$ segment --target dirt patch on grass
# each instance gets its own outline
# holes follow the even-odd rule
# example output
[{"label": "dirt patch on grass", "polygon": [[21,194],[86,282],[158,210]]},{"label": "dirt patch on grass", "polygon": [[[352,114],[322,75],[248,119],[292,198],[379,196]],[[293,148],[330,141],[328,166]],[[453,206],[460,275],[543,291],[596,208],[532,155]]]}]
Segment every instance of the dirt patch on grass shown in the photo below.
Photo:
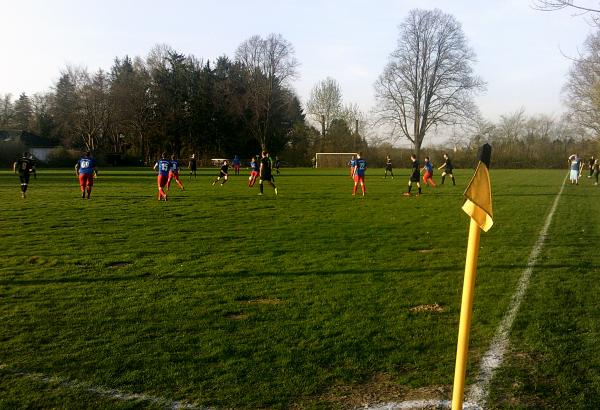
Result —
[{"label": "dirt patch on grass", "polygon": [[132,263],[130,262],[122,261],[118,261],[116,262],[112,262],[107,264],[107,267],[110,268],[120,268],[128,266]]},{"label": "dirt patch on grass", "polygon": [[249,314],[245,312],[241,311],[242,312],[231,312],[226,314],[226,318],[227,318],[231,320],[243,320],[249,317]]},{"label": "dirt patch on grass", "polygon": [[315,404],[324,406],[328,408],[353,409],[369,407],[390,402],[397,402],[415,400],[450,400],[452,392],[452,386],[430,386],[422,388],[414,389],[399,384],[392,379],[392,377],[386,374],[378,374],[365,384],[349,386],[335,386],[321,396],[316,399],[317,404],[313,401],[306,403],[296,404],[290,407],[297,410],[314,407]]},{"label": "dirt patch on grass", "polygon": [[427,304],[415,306],[409,309],[411,312],[416,313],[430,312],[431,313],[440,313],[444,311],[444,307],[438,304],[439,303],[435,303],[433,304]]},{"label": "dirt patch on grass", "polygon": [[283,301],[277,298],[258,298],[256,299],[252,299],[242,302],[244,303],[254,305],[277,305],[283,303]]}]

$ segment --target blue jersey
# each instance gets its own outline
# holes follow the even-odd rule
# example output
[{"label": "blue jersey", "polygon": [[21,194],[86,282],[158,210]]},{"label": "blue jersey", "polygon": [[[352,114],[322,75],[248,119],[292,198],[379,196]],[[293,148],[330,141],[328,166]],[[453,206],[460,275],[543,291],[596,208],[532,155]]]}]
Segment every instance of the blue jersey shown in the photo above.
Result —
[{"label": "blue jersey", "polygon": [[79,173],[82,174],[93,174],[95,165],[95,160],[92,158],[85,156],[87,157],[83,157],[78,161],[79,169]]},{"label": "blue jersey", "polygon": [[349,164],[351,168],[355,167],[356,163],[356,161],[357,160],[354,159],[350,160]]},{"label": "blue jersey", "polygon": [[169,171],[171,166],[171,162],[165,159],[161,159],[156,162],[155,166],[158,170],[159,175],[164,176],[168,176]]},{"label": "blue jersey", "polygon": [[356,175],[361,176],[365,176],[365,172],[367,167],[367,164],[365,160],[361,158],[362,159],[358,159],[355,161],[356,171]]},{"label": "blue jersey", "polygon": [[579,171],[580,167],[580,160],[579,158],[575,158],[577,159],[571,161],[571,170]]},{"label": "blue jersey", "polygon": [[255,172],[259,172],[259,166],[257,162],[256,161],[252,161],[250,164],[251,170]]},{"label": "blue jersey", "polygon": [[428,162],[424,164],[424,167],[428,173],[433,174],[433,164],[432,166],[431,162]]},{"label": "blue jersey", "polygon": [[178,160],[171,160],[170,163],[170,168],[172,172],[177,173],[179,172],[179,165]]},{"label": "blue jersey", "polygon": [[235,165],[240,165],[241,163],[241,162],[238,156],[235,156],[232,163],[235,167]]}]

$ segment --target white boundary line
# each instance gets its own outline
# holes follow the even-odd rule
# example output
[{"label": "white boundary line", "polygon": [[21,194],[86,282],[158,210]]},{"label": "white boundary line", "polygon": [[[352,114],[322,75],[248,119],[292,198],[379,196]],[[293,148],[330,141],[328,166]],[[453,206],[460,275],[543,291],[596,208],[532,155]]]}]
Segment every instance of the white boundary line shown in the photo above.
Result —
[{"label": "white boundary line", "polygon": [[546,237],[560,198],[565,186],[566,180],[566,176],[549,212],[535,244],[529,256],[526,269],[523,272],[518,283],[517,289],[511,300],[508,308],[493,338],[489,348],[482,358],[479,373],[476,380],[467,393],[467,398],[482,407],[485,406],[489,392],[489,386],[492,378],[495,371],[501,364],[509,343],[509,334],[528,287],[533,270],[544,246]]},{"label": "white boundary line", "polygon": [[[489,392],[489,386],[495,370],[500,366],[509,343],[509,334],[529,284],[532,273],[544,246],[548,231],[566,183],[568,174],[564,180],[558,193],[546,218],[537,240],[529,256],[527,265],[519,280],[516,292],[512,296],[509,306],[495,333],[489,348],[482,358],[480,369],[475,383],[469,389],[466,396],[467,400],[463,405],[463,409],[475,410],[485,408],[486,403]],[[397,410],[420,409],[451,409],[451,400],[414,400],[412,401],[394,402],[368,407],[369,410]]]},{"label": "white boundary line", "polygon": [[168,409],[176,410],[183,409],[198,409],[207,410],[210,408],[204,407],[199,407],[184,401],[174,401],[169,399],[138,393],[127,393],[122,391],[101,386],[95,386],[87,383],[54,376],[49,376],[39,373],[31,373],[15,371],[11,369],[5,364],[0,364],[0,370],[5,370],[8,374],[48,384],[57,384],[67,389],[85,391],[92,394],[114,400],[144,402],[159,406]]}]

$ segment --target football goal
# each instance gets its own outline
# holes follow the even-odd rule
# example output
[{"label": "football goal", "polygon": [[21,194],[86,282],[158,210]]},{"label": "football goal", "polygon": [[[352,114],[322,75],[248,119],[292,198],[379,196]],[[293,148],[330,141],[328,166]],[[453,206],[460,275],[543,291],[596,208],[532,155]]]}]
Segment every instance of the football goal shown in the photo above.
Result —
[{"label": "football goal", "polygon": [[357,154],[353,152],[347,153],[320,152],[315,154],[315,168],[324,168],[331,167],[329,168],[338,167],[346,167],[354,154],[355,155]]}]

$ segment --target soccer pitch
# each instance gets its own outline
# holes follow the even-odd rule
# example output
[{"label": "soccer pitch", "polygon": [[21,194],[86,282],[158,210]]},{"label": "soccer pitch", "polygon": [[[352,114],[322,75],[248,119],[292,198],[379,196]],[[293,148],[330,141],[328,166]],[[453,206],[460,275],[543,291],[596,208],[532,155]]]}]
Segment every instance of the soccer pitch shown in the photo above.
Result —
[{"label": "soccer pitch", "polygon": [[[350,408],[409,399],[450,399],[469,219],[461,210],[462,194],[473,170],[457,170],[455,188],[447,178],[445,186],[425,187],[421,197],[403,197],[410,171],[395,170],[396,179],[383,179],[383,169],[367,170],[367,196],[353,198],[347,170],[284,169],[276,178],[279,196],[267,185],[263,196],[247,186],[247,172],[231,177],[224,186],[210,186],[218,171],[202,170],[192,182],[184,171],[185,192],[172,184],[168,202],[156,201],[156,177],[148,169],[101,169],[90,201],[81,199],[74,170],[40,170],[38,179],[31,181],[27,199],[20,199],[18,176],[0,171],[0,252],[0,408],[159,408],[190,405],[202,408]],[[597,242],[599,238],[600,189],[584,177],[579,186],[565,186],[510,336],[510,347],[490,387],[488,408],[600,408],[600,320]],[[566,170],[497,170],[491,169],[495,227],[482,234],[466,384],[473,384],[480,362],[511,300],[548,213],[564,181]]]}]

